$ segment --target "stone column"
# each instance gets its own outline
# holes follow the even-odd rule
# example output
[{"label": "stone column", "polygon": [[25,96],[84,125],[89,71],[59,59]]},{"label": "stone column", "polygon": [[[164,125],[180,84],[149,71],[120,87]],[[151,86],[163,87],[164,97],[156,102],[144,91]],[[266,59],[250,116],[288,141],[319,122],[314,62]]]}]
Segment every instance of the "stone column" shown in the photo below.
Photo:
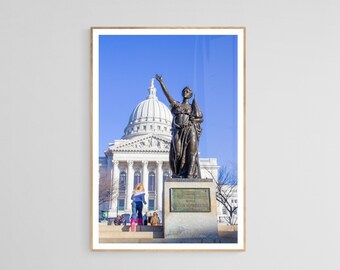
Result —
[{"label": "stone column", "polygon": [[145,189],[145,199],[147,203],[147,205],[145,206],[144,206],[146,210],[147,211],[148,211],[148,187],[149,179],[148,170],[147,165],[148,167],[148,161],[143,161],[143,175],[142,177],[143,185]]},{"label": "stone column", "polygon": [[157,161],[157,210],[162,211],[163,193],[163,173],[162,166],[163,162],[161,161]]},{"label": "stone column", "polygon": [[118,164],[119,166],[119,161],[117,160],[112,160],[113,166],[113,171],[112,182],[115,196],[113,197],[112,204],[112,211],[115,212],[115,216],[117,215],[118,209],[118,204],[119,186],[119,178],[120,174]]},{"label": "stone column", "polygon": [[[107,154],[107,169],[106,180],[105,180],[108,185],[108,186],[112,185],[113,172],[112,159],[112,155]],[[108,210],[111,212],[113,206],[112,201],[109,201],[107,202],[108,206]],[[113,190],[110,190],[110,191],[112,195]]]},{"label": "stone column", "polygon": [[133,162],[134,161],[128,161],[128,165],[127,182],[127,192],[126,205],[126,209],[131,211],[131,200],[132,192],[134,188],[133,186],[134,180]]}]

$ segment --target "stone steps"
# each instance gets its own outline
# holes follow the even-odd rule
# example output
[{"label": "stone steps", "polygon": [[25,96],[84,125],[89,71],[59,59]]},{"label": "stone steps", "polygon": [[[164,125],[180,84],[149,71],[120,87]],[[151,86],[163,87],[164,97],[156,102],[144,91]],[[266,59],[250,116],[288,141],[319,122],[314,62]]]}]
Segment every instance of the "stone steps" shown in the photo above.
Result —
[{"label": "stone steps", "polygon": [[129,232],[130,225],[122,226],[109,225],[99,224],[99,242],[102,243],[215,243],[233,243],[237,242],[237,231],[234,231],[236,227],[227,226],[223,225],[219,226],[218,239],[194,239],[196,238],[188,239],[164,239],[164,226],[151,226],[137,225],[136,232]]},{"label": "stone steps", "polygon": [[137,239],[153,239],[154,237],[154,233],[152,232],[100,232],[100,237],[101,239],[108,238],[121,239],[119,238],[132,239],[130,238]]},{"label": "stone steps", "polygon": [[99,238],[99,242],[102,243],[237,243],[237,232],[226,232],[221,234],[218,239],[206,239],[208,238],[202,239],[198,238],[182,239],[164,239],[163,237],[159,238],[140,238],[139,239],[138,234],[144,234],[145,232],[133,232],[129,233],[124,233],[124,237],[120,238],[115,237],[115,238],[108,237],[104,238]]},{"label": "stone steps", "polygon": [[99,238],[101,243],[106,243],[115,242],[118,240],[122,242],[134,242],[144,240],[158,239],[164,237],[164,232],[163,226],[151,226],[137,225],[136,232],[130,232],[130,225],[123,226],[105,225],[99,225]]},{"label": "stone steps", "polygon": [[[121,225],[114,226],[116,225],[99,225],[99,231],[102,232],[107,231],[124,232],[128,232],[130,228],[130,225],[120,226]],[[136,227],[136,231],[145,232],[163,232],[164,230],[163,226],[153,226],[137,225]]]}]

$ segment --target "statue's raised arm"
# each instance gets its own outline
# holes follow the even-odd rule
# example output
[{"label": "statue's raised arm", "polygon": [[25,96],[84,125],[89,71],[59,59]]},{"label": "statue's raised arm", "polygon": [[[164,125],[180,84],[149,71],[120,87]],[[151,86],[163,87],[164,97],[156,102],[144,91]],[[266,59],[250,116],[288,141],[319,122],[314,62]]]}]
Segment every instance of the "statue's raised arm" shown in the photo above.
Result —
[{"label": "statue's raised arm", "polygon": [[175,100],[172,98],[163,81],[163,79],[161,75],[156,74],[155,77],[156,79],[160,84],[163,91],[171,106],[175,103]]}]

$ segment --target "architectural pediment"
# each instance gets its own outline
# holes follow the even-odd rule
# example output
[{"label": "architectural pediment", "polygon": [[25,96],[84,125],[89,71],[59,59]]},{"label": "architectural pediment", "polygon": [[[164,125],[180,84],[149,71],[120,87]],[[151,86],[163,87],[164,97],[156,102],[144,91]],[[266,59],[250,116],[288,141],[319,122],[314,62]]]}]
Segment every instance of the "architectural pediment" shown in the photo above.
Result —
[{"label": "architectural pediment", "polygon": [[110,146],[110,150],[113,152],[161,152],[165,153],[169,152],[170,148],[170,137],[169,139],[164,137],[159,136],[150,134],[150,135],[141,136],[133,138],[134,139],[124,141],[120,141],[118,145],[114,144]]}]

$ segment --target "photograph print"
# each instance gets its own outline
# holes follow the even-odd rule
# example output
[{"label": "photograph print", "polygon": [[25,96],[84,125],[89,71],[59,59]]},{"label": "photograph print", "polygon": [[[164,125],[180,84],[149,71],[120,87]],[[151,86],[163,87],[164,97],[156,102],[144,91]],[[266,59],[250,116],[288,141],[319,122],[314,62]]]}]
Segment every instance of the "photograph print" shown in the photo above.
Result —
[{"label": "photograph print", "polygon": [[152,28],[130,27],[92,27],[91,32],[91,237],[92,250],[178,250],[245,251],[245,27],[191,28],[182,27]]}]

